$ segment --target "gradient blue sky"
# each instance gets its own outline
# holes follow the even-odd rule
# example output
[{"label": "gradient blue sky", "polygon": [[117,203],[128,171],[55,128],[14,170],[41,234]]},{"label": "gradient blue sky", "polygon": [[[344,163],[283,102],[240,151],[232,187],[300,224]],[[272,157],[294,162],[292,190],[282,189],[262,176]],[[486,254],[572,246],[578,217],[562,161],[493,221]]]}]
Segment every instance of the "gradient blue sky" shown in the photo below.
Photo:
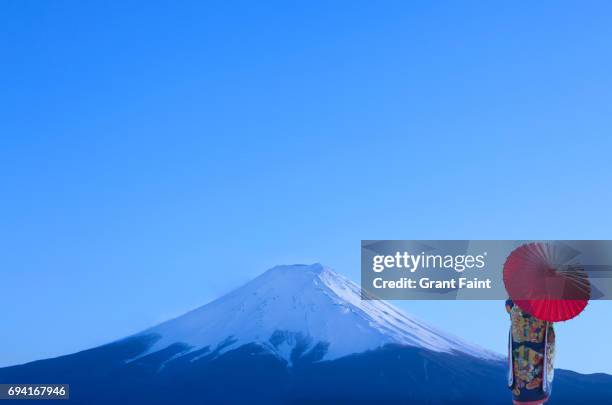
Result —
[{"label": "gradient blue sky", "polygon": [[[371,2],[367,1],[235,2],[26,2],[13,0],[0,4],[0,366],[77,351],[123,337],[200,305],[236,287],[275,264],[321,262],[358,281],[360,239],[610,239],[612,120],[612,31],[609,2]],[[504,352],[508,322],[501,302],[485,302],[397,302],[399,306],[425,320],[493,350]],[[612,301],[592,304],[580,318],[559,326],[558,366],[588,372],[612,372]]]}]

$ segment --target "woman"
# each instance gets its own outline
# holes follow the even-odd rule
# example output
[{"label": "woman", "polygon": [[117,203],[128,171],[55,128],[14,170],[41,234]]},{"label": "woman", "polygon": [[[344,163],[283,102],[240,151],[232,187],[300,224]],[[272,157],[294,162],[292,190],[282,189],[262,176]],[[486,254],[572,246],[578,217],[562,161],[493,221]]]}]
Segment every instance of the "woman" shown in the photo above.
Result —
[{"label": "woman", "polygon": [[510,300],[506,300],[506,310],[510,314],[511,324],[509,339],[508,355],[509,363],[508,384],[512,392],[514,405],[540,405],[546,402],[550,396],[554,370],[553,366],[555,339],[554,328],[551,322],[542,321],[524,312]]}]

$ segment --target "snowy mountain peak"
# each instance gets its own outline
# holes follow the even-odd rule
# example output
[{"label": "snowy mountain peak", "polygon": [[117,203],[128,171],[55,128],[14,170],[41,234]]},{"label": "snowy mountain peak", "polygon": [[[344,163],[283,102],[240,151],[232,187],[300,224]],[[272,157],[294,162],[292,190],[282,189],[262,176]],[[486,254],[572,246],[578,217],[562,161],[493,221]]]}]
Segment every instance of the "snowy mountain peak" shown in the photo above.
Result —
[{"label": "snowy mountain peak", "polygon": [[325,267],[319,263],[315,263],[311,265],[304,264],[282,265],[278,265],[270,269],[262,274],[273,273],[293,273],[298,272],[312,274],[312,275],[320,273],[330,269]]},{"label": "snowy mountain peak", "polygon": [[359,287],[348,279],[317,263],[312,265],[277,266],[230,293],[184,315],[142,332],[142,334],[154,334],[161,337],[147,353],[163,349],[175,343],[187,344],[191,351],[207,348],[204,352],[225,352],[249,343],[256,343],[290,363],[298,356],[308,356],[316,360],[327,360],[378,348],[386,344],[396,344],[414,346],[439,352],[462,353],[483,358],[500,359],[498,355],[468,344],[428,326],[410,317],[384,301],[373,301],[361,300]]},{"label": "snowy mountain peak", "polygon": [[328,272],[334,272],[330,269],[318,263],[310,265],[301,264],[287,265],[281,265],[273,267],[262,274],[258,277],[251,281],[251,283],[267,284],[270,286],[282,284],[284,288],[298,288],[302,283],[306,283],[315,279]]}]

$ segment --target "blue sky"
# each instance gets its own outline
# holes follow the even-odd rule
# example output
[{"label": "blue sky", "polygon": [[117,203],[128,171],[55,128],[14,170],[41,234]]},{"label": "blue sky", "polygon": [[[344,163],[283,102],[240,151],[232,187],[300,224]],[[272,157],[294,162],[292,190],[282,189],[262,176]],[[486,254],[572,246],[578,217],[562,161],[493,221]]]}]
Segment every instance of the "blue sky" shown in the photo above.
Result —
[{"label": "blue sky", "polygon": [[[321,262],[358,281],[360,239],[609,239],[612,225],[611,159],[612,28],[608,18],[611,6],[605,2],[540,2],[536,3],[311,1],[307,2],[6,2],[0,4],[0,186],[0,309],[0,365],[8,365],[92,347],[135,332],[200,305],[236,287],[275,264]],[[397,302],[399,306],[436,325],[501,353],[506,345],[507,322],[502,302]],[[610,302],[597,302],[578,319],[559,326],[558,366],[587,372],[612,370]]]}]

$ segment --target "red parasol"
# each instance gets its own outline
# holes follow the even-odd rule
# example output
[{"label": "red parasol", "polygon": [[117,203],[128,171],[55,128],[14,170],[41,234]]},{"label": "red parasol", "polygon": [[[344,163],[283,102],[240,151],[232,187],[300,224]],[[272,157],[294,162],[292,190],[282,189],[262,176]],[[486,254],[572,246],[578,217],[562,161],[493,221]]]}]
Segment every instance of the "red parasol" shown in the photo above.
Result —
[{"label": "red parasol", "polygon": [[552,322],[563,321],[573,318],[583,311],[587,304],[591,293],[590,285],[586,271],[578,264],[567,264],[574,255],[566,248],[562,244],[537,242],[525,244],[514,250],[508,257],[504,265],[503,274],[504,283],[507,291],[514,303],[522,310],[539,319]]}]

